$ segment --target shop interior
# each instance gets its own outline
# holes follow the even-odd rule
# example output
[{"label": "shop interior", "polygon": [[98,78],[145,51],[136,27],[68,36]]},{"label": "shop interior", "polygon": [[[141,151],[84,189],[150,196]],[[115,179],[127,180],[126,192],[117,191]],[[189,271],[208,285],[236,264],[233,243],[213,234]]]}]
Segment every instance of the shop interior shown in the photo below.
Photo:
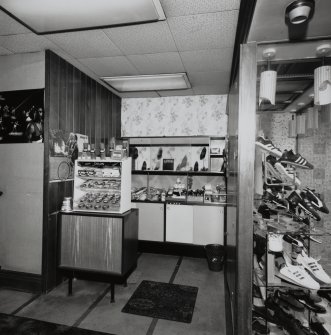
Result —
[{"label": "shop interior", "polygon": [[[330,224],[331,192],[330,185],[331,63],[331,30],[327,20],[331,5],[324,1],[231,1],[195,3],[160,0],[161,19],[141,17],[140,22],[112,23],[87,21],[84,28],[48,26],[45,22],[24,21],[6,0],[0,4],[0,84],[0,214],[0,277],[0,330],[9,334],[15,322],[16,333],[42,328],[46,335],[64,331],[80,334],[222,334],[331,334],[331,301]],[[111,77],[179,73],[189,85],[186,89],[123,89]],[[162,309],[155,305],[154,295],[163,297],[170,308]],[[31,121],[38,132],[32,134]],[[148,293],[140,293],[145,284]]]}]

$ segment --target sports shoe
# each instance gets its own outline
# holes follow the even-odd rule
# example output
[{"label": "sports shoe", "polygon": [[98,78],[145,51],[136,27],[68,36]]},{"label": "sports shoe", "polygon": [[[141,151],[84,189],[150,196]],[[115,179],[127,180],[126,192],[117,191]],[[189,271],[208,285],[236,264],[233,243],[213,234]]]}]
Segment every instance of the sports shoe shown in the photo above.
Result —
[{"label": "sports shoe", "polygon": [[293,183],[298,186],[302,185],[301,184],[301,182],[296,176],[295,170],[290,166],[286,166],[280,162],[276,162],[278,163],[275,163],[274,167],[279,174],[280,174],[282,179],[286,181],[286,182]]},{"label": "sports shoe", "polygon": [[272,205],[272,209],[277,210],[283,210],[287,211],[289,209],[289,205],[287,200],[281,198],[273,194],[273,193],[270,188],[269,188],[265,190],[265,191],[262,198],[266,203],[268,206],[268,204]]},{"label": "sports shoe", "polygon": [[265,150],[271,154],[278,158],[282,156],[282,152],[277,148],[274,146],[271,140],[264,137],[264,136],[261,136],[257,137],[255,144],[259,147]]},{"label": "sports shoe", "polygon": [[276,299],[277,302],[277,299],[282,301],[282,302],[287,304],[288,306],[297,311],[302,311],[304,310],[304,306],[294,298],[294,297],[287,293],[276,290],[274,296]]},{"label": "sports shoe", "polygon": [[320,287],[319,283],[314,280],[305,270],[302,266],[298,265],[292,265],[291,260],[286,253],[283,253],[284,262],[278,262],[279,268],[280,266],[279,273],[275,275],[282,279],[290,282],[295,284],[309,289],[318,290]]},{"label": "sports shoe", "polygon": [[288,234],[284,235],[283,236],[283,240],[291,244],[297,248],[302,248],[301,251],[303,248],[304,246],[302,242],[299,240],[290,235],[286,235]]},{"label": "sports shoe", "polygon": [[310,257],[306,254],[304,250],[302,250],[300,254],[297,255],[296,262],[304,267],[310,274],[313,278],[322,283],[327,284],[331,284],[331,279],[327,273],[326,273],[322,267],[314,258]]},{"label": "sports shoe", "polygon": [[268,236],[268,250],[272,252],[282,252],[283,250],[283,235],[281,234],[269,233]]},{"label": "sports shoe", "polygon": [[305,195],[305,193],[301,193],[297,190],[295,191],[294,191],[289,195],[287,199],[292,205],[297,206],[304,211],[304,213],[308,215],[317,221],[320,221],[321,219],[317,212],[315,210],[313,206],[310,201],[309,201]]},{"label": "sports shoe", "polygon": [[299,154],[296,154],[292,151],[294,150],[285,150],[279,160],[280,163],[288,164],[299,167],[305,169],[312,169],[315,167],[311,164],[304,158]]},{"label": "sports shoe", "polygon": [[314,207],[316,209],[322,212],[327,214],[329,213],[329,209],[327,208],[325,204],[321,199],[320,194],[316,193],[311,189],[310,189],[307,187],[306,186],[303,190],[304,193],[306,198],[309,200]]},{"label": "sports shoe", "polygon": [[326,313],[326,309],[323,306],[316,303],[314,301],[310,296],[311,295],[307,294],[302,290],[294,290],[289,292],[293,297],[303,305],[313,312],[322,314]]},{"label": "sports shoe", "polygon": [[281,174],[275,169],[275,165],[277,161],[275,157],[271,155],[269,155],[266,157],[265,164],[265,173],[267,177],[275,178],[279,180],[280,179],[281,181],[282,177]]},{"label": "sports shoe", "polygon": [[319,296],[326,299],[331,303],[331,291],[330,289],[328,290],[319,290],[317,293]]}]

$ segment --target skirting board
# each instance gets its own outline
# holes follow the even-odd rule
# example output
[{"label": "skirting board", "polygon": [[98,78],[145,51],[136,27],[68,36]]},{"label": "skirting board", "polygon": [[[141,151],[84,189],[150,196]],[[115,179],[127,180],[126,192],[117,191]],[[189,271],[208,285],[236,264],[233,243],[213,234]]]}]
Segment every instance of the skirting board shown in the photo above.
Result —
[{"label": "skirting board", "polygon": [[165,242],[157,242],[153,241],[139,240],[138,243],[138,251],[143,252],[160,254],[173,255],[184,256],[198,258],[205,258],[206,256],[204,246],[200,245],[187,244],[183,243]]},{"label": "skirting board", "polygon": [[0,287],[8,288],[36,293],[41,293],[42,289],[42,279],[41,275],[34,274],[14,271],[4,270],[0,270]]}]

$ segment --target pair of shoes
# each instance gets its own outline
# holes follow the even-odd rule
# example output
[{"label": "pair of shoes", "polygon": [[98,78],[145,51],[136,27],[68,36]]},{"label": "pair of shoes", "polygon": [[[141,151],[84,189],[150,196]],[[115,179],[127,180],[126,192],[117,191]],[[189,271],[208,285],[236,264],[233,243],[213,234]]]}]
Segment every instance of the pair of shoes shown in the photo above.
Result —
[{"label": "pair of shoes", "polygon": [[301,253],[297,254],[296,258],[296,262],[300,265],[304,267],[315,280],[322,283],[327,285],[331,284],[331,279],[327,273],[326,273],[322,267],[313,257],[309,257],[302,248]]},{"label": "pair of shoes", "polygon": [[267,206],[269,204],[273,210],[282,210],[287,211],[289,208],[288,200],[282,199],[277,195],[274,194],[270,188],[269,188],[265,190],[262,199],[266,202]]},{"label": "pair of shoes", "polygon": [[304,158],[299,154],[296,154],[292,151],[294,150],[285,150],[281,156],[278,161],[281,163],[285,164],[289,164],[293,166],[296,166],[300,168],[307,169],[312,169],[315,167]]},{"label": "pair of shoes", "polygon": [[276,264],[279,269],[279,273],[275,274],[281,279],[308,289],[316,290],[320,289],[319,283],[313,279],[301,265],[293,265],[289,256],[283,251],[283,257],[276,258]]},{"label": "pair of shoes", "polygon": [[302,209],[304,213],[308,215],[312,218],[317,221],[320,221],[321,219],[319,215],[312,204],[309,200],[306,192],[301,192],[298,190],[294,190],[287,198],[287,199],[293,206],[297,206],[298,208]]},{"label": "pair of shoes", "polygon": [[310,310],[315,313],[325,314],[326,313],[326,309],[321,305],[318,304],[313,297],[306,293],[302,290],[295,290],[291,291],[290,290],[290,294],[299,302],[304,306]]},{"label": "pair of shoes", "polygon": [[281,150],[275,147],[270,139],[266,138],[263,136],[259,136],[256,140],[256,146],[257,146],[273,155],[278,158],[282,156],[282,154]]}]

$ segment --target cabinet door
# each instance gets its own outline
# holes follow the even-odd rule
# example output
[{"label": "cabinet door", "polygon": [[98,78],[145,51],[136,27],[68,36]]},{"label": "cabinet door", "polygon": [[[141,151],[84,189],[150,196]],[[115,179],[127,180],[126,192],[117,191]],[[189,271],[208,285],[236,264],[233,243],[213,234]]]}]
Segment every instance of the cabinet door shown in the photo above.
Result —
[{"label": "cabinet door", "polygon": [[193,206],[179,205],[166,205],[166,241],[171,242],[189,243],[193,243]]},{"label": "cabinet door", "polygon": [[223,245],[224,241],[224,207],[202,206],[194,206],[193,213],[194,213],[193,238],[193,243],[201,245],[214,244],[214,243]]},{"label": "cabinet door", "polygon": [[136,206],[139,210],[139,229],[138,236],[139,240],[159,241],[163,242],[164,238],[164,204],[140,203],[136,203]]}]

